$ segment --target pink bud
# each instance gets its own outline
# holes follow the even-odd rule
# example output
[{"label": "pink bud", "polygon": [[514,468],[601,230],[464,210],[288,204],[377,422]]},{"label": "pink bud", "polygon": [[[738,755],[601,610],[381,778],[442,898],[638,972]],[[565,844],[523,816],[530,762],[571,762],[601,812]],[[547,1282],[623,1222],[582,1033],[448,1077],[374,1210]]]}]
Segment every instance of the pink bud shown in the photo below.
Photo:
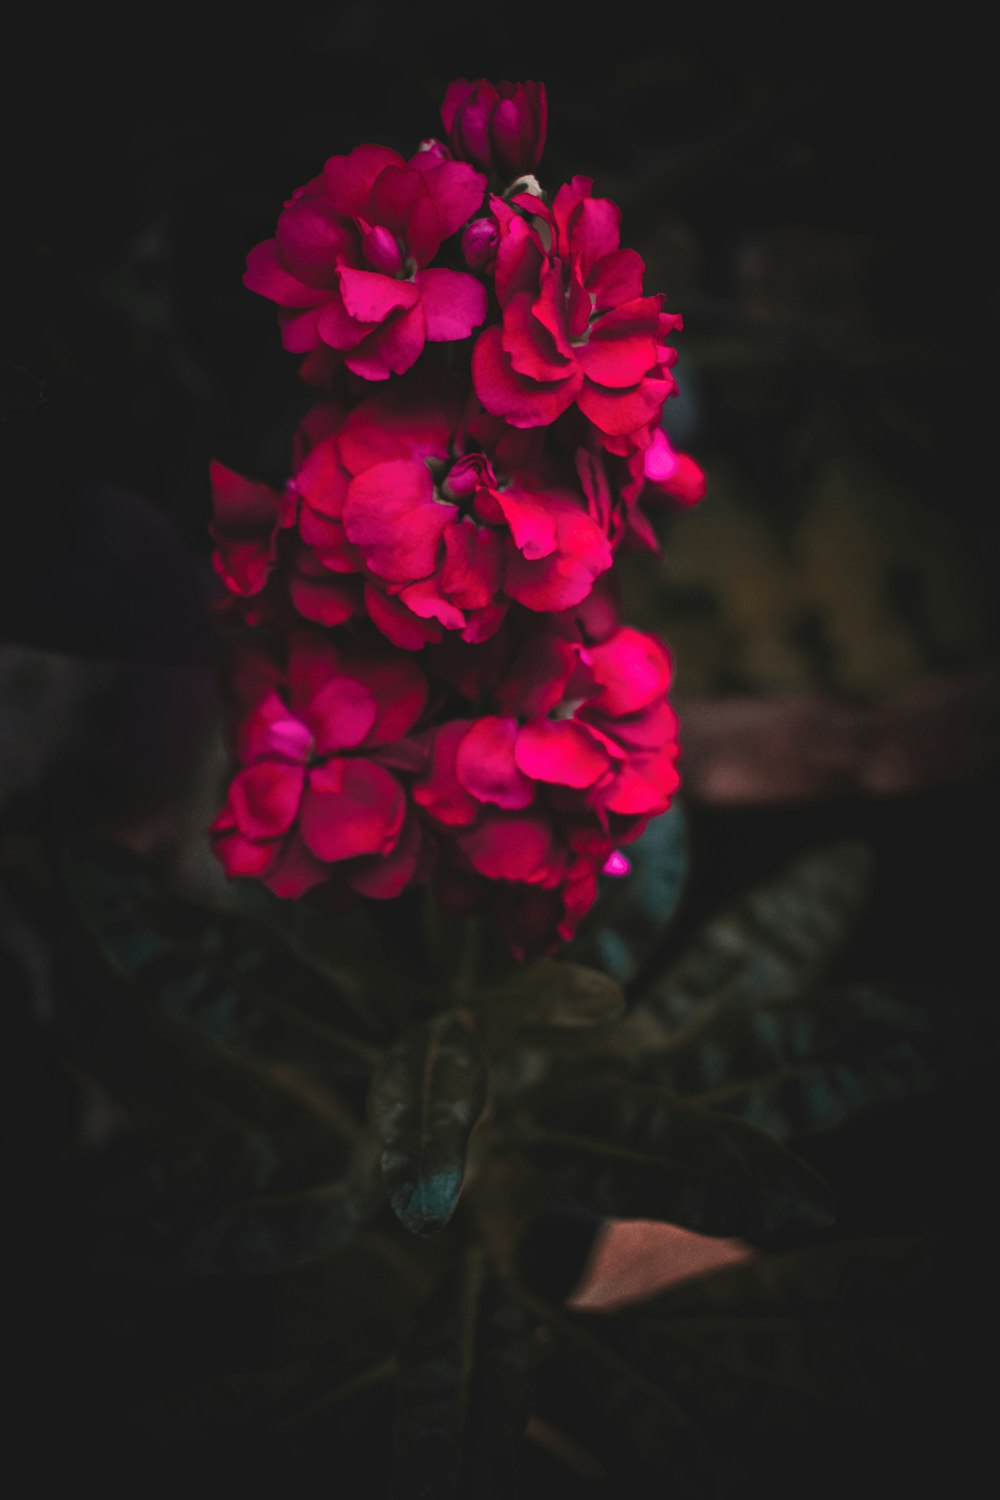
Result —
[{"label": "pink bud", "polygon": [[652,441],[644,456],[644,469],[646,480],[654,484],[661,484],[670,480],[677,469],[677,456],[662,429],[657,429],[653,435]]},{"label": "pink bud", "polygon": [[473,81],[455,80],[449,85],[442,108],[442,119],[454,154],[486,172],[494,172],[504,180],[531,171],[538,165],[544,145],[547,125],[547,105],[544,85],[532,82],[517,84],[502,82],[495,86],[484,79]]},{"label": "pink bud", "polygon": [[464,231],[461,242],[462,252],[469,269],[475,273],[491,272],[494,266],[499,238],[499,230],[496,220],[492,217],[484,217],[472,221]]},{"label": "pink bud", "polygon": [[362,242],[364,255],[373,269],[389,276],[398,276],[402,269],[403,261],[401,250],[395,237],[388,228],[382,225],[375,225],[364,234]]},{"label": "pink bud", "polygon": [[449,498],[459,501],[469,499],[481,486],[496,486],[496,477],[488,460],[482,454],[473,454],[459,460],[450,470],[443,491]]}]

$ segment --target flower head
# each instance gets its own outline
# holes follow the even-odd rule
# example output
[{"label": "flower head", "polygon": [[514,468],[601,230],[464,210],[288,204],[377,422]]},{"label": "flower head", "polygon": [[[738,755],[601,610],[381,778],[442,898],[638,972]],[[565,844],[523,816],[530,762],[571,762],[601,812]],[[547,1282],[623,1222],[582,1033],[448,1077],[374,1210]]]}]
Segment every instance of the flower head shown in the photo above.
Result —
[{"label": "flower head", "polygon": [[[678,784],[676,720],[667,700],[671,671],[668,655],[654,637],[621,626],[605,641],[588,643],[568,619],[556,631],[513,633],[500,650],[491,650],[477,676],[474,650],[466,652],[464,683],[488,711],[450,719],[428,732],[427,769],[414,781],[413,798],[436,831],[437,865],[447,892],[456,871],[518,889],[515,900],[507,888],[499,898],[513,945],[521,950],[569,938],[597,894],[597,876],[617,845],[636,837],[650,817],[665,811]],[[531,913],[532,937],[517,936],[514,910]],[[492,905],[494,896],[474,879],[465,900],[478,888],[482,902]]]},{"label": "flower head", "polygon": [[427,343],[465,339],[485,320],[486,300],[484,287],[467,273],[431,265],[443,242],[458,231],[481,208],[486,180],[465,162],[439,160],[433,152],[417,152],[410,162],[386,147],[366,145],[327,161],[322,174],[294,193],[279,218],[275,238],[258,245],[248,257],[245,285],[280,305],[284,347],[303,354],[323,346],[339,353],[348,369],[365,380],[383,380],[412,368]]},{"label": "flower head", "polygon": [[416,873],[420,850],[419,830],[409,814],[404,774],[421,766],[421,753],[405,739],[424,712],[427,684],[415,661],[383,646],[338,648],[318,632],[293,632],[279,656],[256,650],[243,651],[234,671],[237,768],[225,804],[212,826],[214,848],[228,874],[260,877],[278,896],[294,897],[337,878],[355,890],[376,897],[396,896]]}]

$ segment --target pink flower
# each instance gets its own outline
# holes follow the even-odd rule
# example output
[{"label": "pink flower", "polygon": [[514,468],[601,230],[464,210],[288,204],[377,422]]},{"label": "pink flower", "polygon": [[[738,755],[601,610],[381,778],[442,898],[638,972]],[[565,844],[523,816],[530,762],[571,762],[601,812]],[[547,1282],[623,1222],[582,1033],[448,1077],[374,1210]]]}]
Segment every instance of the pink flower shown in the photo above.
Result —
[{"label": "pink flower", "polygon": [[237,769],[224,806],[212,826],[213,846],[228,875],[259,877],[277,896],[297,898],[318,885],[337,879],[361,894],[383,898],[395,896],[417,875],[421,857],[421,832],[409,806],[404,782],[424,761],[419,747],[407,738],[424,711],[428,684],[414,661],[383,646],[339,648],[320,633],[300,631],[288,637],[286,662],[279,664],[257,650],[244,652],[232,677],[237,699]]},{"label": "pink flower", "polygon": [[[507,885],[532,888],[534,895],[503,896],[509,932],[514,906],[530,914],[531,940],[514,937],[516,950],[569,937],[597,894],[597,875],[618,845],[636,837],[650,817],[666,810],[678,785],[676,719],[666,697],[672,671],[666,651],[654,637],[622,626],[605,640],[587,644],[580,635],[526,631],[520,644],[509,640],[505,662],[495,646],[477,683],[486,706],[500,710],[452,719],[429,732],[427,767],[414,783],[413,798],[437,832],[438,857],[444,866]],[[480,900],[494,901],[480,886]]]},{"label": "pink flower", "polygon": [[502,313],[502,323],[487,328],[474,345],[473,374],[476,392],[485,409],[521,429],[551,424],[574,404],[605,438],[619,442],[659,421],[664,400],[676,388],[669,367],[677,356],[664,340],[682,324],[678,315],[665,313],[662,296],[642,296],[643,261],[634,251],[619,249],[620,210],[610,200],[593,198],[591,180],[578,176],[559,190],[550,209],[537,197],[519,193],[509,205],[494,197],[490,202],[500,234],[496,260],[496,290]]},{"label": "pink flower", "polygon": [[340,352],[348,369],[367,380],[382,380],[410,369],[428,342],[448,342],[466,338],[486,317],[485,289],[469,274],[431,265],[443,241],[458,231],[481,208],[486,180],[466,163],[441,160],[437,152],[419,151],[409,163],[389,148],[365,144],[345,156],[330,157],[320,175],[295,193],[278,220],[276,237],[257,246],[249,254],[244,284],[280,305],[284,347],[302,354],[324,346]]},{"label": "pink flower", "polygon": [[547,104],[545,86],[531,81],[516,85],[505,81],[494,86],[483,78],[472,82],[460,78],[449,83],[440,115],[454,156],[488,173],[494,173],[506,183],[523,174],[533,172],[540,160],[545,142],[547,122]]},{"label": "pink flower", "polygon": [[[344,583],[349,575],[364,575],[364,608],[383,635],[405,649],[416,649],[452,630],[471,643],[487,639],[498,627],[512,601],[536,612],[560,611],[580,603],[613,560],[605,529],[570,469],[542,456],[538,443],[481,414],[463,422],[456,387],[412,379],[359,403],[338,428],[310,448],[290,485],[298,501],[298,533],[316,565],[309,570],[317,580],[324,569]],[[311,619],[338,623],[318,615],[312,598],[300,583],[289,585],[293,603]]]}]

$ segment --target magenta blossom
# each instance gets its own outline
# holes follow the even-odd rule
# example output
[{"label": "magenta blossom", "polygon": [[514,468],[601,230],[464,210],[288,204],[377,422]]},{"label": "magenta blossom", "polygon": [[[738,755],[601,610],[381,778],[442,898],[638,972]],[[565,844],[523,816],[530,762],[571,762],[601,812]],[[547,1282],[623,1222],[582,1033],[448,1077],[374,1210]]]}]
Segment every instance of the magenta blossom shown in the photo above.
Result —
[{"label": "magenta blossom", "polygon": [[447,342],[467,338],[486,318],[485,289],[469,274],[431,265],[443,241],[458,231],[481,208],[486,180],[467,163],[441,160],[435,152],[419,151],[409,163],[389,148],[365,144],[345,156],[330,157],[320,175],[295,193],[279,217],[275,238],[257,246],[248,257],[245,285],[280,305],[284,347],[300,354],[325,346],[340,353],[348,370],[367,380],[382,380],[410,369],[428,342]]},{"label": "magenta blossom", "polygon": [[540,161],[545,142],[547,123],[547,104],[544,84],[530,82],[515,84],[504,82],[494,85],[483,79],[472,81],[457,79],[449,84],[442,107],[441,116],[451,149],[456,157],[473,165],[485,173],[493,173],[505,183],[534,170]]},{"label": "magenta blossom", "polygon": [[445,868],[551,894],[528,901],[522,891],[516,903],[533,912],[532,924],[548,922],[547,942],[568,938],[596,895],[597,876],[617,845],[636,837],[650,817],[666,810],[678,785],[676,719],[666,697],[672,671],[666,651],[654,637],[622,626],[604,641],[588,644],[554,632],[535,632],[496,675],[496,652],[490,652],[480,681],[501,711],[454,719],[429,732],[428,768],[414,783],[413,796],[437,831],[437,846]]},{"label": "magenta blossom", "polygon": [[215,466],[217,567],[231,592],[244,601],[261,596],[269,577],[273,580],[254,617],[266,618],[278,593],[289,598],[295,611],[318,624],[335,625],[363,611],[390,641],[414,650],[452,630],[473,643],[495,632],[512,602],[536,612],[558,612],[581,603],[613,561],[604,514],[592,502],[571,468],[541,454],[539,443],[482,414],[462,418],[459,387],[413,377],[358,404],[346,417],[326,422],[312,412],[297,446],[302,460],[283,494]]},{"label": "magenta blossom", "polygon": [[677,356],[664,340],[681,325],[680,317],[663,311],[663,297],[642,295],[643,262],[635,251],[619,248],[620,210],[609,200],[592,197],[590,179],[578,177],[559,189],[550,209],[540,199],[521,193],[509,205],[494,197],[490,203],[500,231],[496,260],[496,289],[503,320],[480,335],[474,350],[473,373],[476,392],[484,407],[519,429],[550,425],[574,404],[604,437],[618,441],[659,421],[664,401],[675,389],[669,367]]},{"label": "magenta blossom", "polygon": [[380,898],[394,897],[417,875],[422,839],[405,791],[406,775],[422,765],[420,748],[406,739],[423,712],[427,698],[426,680],[413,659],[384,648],[338,647],[319,633],[300,631],[289,637],[284,668],[259,652],[245,652],[233,677],[237,695],[236,773],[212,830],[214,849],[228,875],[259,877],[275,894],[293,899],[321,884],[337,879],[359,893]]}]

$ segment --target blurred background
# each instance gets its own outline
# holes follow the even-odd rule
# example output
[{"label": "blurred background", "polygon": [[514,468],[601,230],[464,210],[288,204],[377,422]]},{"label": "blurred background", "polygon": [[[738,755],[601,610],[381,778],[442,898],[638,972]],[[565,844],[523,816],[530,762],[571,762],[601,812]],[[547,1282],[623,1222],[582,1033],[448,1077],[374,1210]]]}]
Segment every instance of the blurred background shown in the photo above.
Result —
[{"label": "blurred background", "polygon": [[[959,1221],[970,1236],[984,1218],[976,1135],[986,1128],[992,1061],[984,1009],[993,969],[1000,653],[987,362],[994,347],[996,273],[987,274],[988,94],[975,63],[982,41],[942,15],[932,36],[855,22],[831,7],[798,19],[610,6],[594,20],[568,10],[547,30],[529,8],[405,7],[369,0],[186,24],[167,13],[18,19],[10,63],[0,434],[6,534],[0,566],[0,827],[7,846],[39,821],[115,831],[134,847],[174,861],[194,890],[212,883],[202,839],[219,780],[207,469],[211,457],[274,484],[284,480],[291,431],[308,401],[279,342],[272,306],[241,286],[246,250],[271,234],[281,202],[329,156],[371,139],[408,151],[439,128],[438,106],[451,76],[544,80],[551,114],[543,184],[584,172],[624,209],[623,238],[646,258],[648,286],[686,316],[668,432],[708,470],[708,497],[696,511],[661,518],[666,556],[628,559],[625,608],[636,623],[660,631],[673,647],[694,863],[682,925],[826,836],[860,835],[877,853],[873,903],[844,973],[918,988],[940,1026],[941,1088],[814,1147],[838,1194],[845,1232],[921,1230]],[[33,1107],[18,1116],[33,1182],[68,1151],[53,1099],[37,958],[24,954],[17,912],[0,913],[20,979],[14,1073],[31,1081]]]}]

